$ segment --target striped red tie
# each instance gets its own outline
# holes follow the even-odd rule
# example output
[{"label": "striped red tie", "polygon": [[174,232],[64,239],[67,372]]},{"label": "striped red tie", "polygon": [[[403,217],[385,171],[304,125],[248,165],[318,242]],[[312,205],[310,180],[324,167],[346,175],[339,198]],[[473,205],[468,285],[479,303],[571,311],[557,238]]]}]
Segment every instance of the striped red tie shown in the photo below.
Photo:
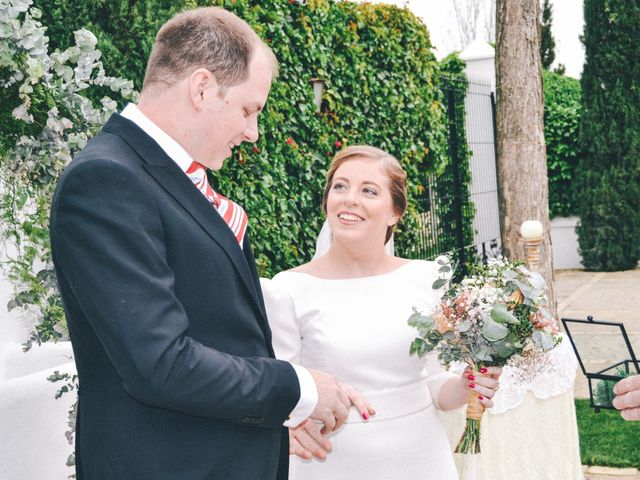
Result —
[{"label": "striped red tie", "polygon": [[230,228],[232,232],[241,246],[242,244],[248,221],[247,214],[241,206],[214,191],[209,184],[204,166],[194,161],[186,172],[188,176],[196,186],[214,206]]}]

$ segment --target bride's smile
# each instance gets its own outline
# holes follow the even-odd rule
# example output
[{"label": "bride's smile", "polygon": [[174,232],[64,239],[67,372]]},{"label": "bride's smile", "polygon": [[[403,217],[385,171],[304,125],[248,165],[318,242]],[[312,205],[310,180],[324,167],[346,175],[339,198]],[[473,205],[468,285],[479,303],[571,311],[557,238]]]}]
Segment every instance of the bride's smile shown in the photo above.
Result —
[{"label": "bride's smile", "polygon": [[363,218],[355,214],[350,213],[346,212],[342,212],[338,214],[338,217],[342,222],[347,224],[358,223],[365,220]]}]

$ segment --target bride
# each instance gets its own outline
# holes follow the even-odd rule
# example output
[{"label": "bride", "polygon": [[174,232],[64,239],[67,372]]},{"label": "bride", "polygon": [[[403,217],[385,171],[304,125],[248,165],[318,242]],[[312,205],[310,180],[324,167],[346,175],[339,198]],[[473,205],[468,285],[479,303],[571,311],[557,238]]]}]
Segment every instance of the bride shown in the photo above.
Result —
[{"label": "bride", "polygon": [[438,275],[438,266],[433,262],[403,259],[385,252],[385,243],[390,240],[393,228],[406,210],[406,178],[397,160],[386,152],[370,146],[350,146],[335,155],[328,173],[322,203],[332,238],[326,253],[299,267],[280,273],[263,285],[268,315],[273,333],[273,344],[278,357],[311,368],[327,371],[362,393],[366,400],[352,410],[344,426],[325,436],[316,423],[308,421],[290,431],[290,452],[297,455],[290,466],[290,478],[296,480],[367,478],[373,480],[404,478],[457,479],[451,448],[436,409],[449,410],[465,405],[469,388],[477,390],[484,406],[490,407],[498,384],[499,368],[456,375],[444,371],[433,356],[425,360],[409,356],[409,346],[417,333],[406,324],[414,306],[424,312],[435,306],[441,293],[431,288]]}]

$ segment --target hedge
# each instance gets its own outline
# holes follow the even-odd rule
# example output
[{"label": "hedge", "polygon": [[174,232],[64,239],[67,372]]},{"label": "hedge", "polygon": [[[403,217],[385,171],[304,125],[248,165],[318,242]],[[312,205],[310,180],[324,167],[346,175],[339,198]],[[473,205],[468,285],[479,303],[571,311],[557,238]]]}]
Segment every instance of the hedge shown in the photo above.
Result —
[{"label": "hedge", "polygon": [[[447,160],[446,119],[439,84],[439,71],[426,28],[409,10],[387,5],[359,4],[329,0],[309,1],[306,6],[286,0],[226,1],[208,2],[227,8],[246,20],[273,49],[280,62],[280,76],[273,86],[269,100],[260,120],[260,138],[256,146],[244,145],[229,159],[220,173],[213,176],[213,182],[221,191],[243,204],[251,219],[251,237],[261,275],[269,275],[309,260],[315,248],[315,239],[322,221],[319,205],[325,174],[331,158],[340,147],[350,144],[367,143],[387,150],[400,160],[409,177],[409,210],[396,235],[396,246],[399,253],[411,257],[419,256],[416,239],[419,198],[424,191],[430,173],[443,171]],[[202,5],[207,2],[189,2],[179,6],[167,1],[117,2],[78,0],[39,0],[52,37],[52,45],[64,46],[72,29],[88,25],[96,34],[105,66],[113,68],[113,73],[133,80],[140,87],[146,58],[158,27],[182,6]],[[310,80],[319,76],[326,82],[321,112],[316,112]]]},{"label": "hedge", "polygon": [[544,111],[544,130],[547,153],[547,159],[549,190],[549,209],[551,218],[558,216],[571,216],[576,214],[575,199],[575,177],[580,153],[579,133],[581,106],[581,91],[579,81],[575,79],[547,71],[543,71]]}]

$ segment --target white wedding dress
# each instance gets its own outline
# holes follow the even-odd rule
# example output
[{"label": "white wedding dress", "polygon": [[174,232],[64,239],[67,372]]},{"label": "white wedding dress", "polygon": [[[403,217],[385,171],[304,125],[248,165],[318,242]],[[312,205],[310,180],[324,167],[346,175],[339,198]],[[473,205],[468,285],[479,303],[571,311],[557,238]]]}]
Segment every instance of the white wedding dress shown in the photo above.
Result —
[{"label": "white wedding dress", "polygon": [[450,445],[442,422],[436,410],[438,394],[443,383],[454,375],[444,371],[433,355],[423,360],[409,354],[409,347],[418,332],[406,323],[414,307],[426,312],[436,304],[440,295],[431,286],[438,277],[436,262],[414,260],[386,274],[352,279],[324,279],[300,272],[283,272],[262,284],[277,357],[310,368],[333,373],[340,382],[348,383],[365,395],[377,413],[365,422],[353,407],[346,423],[331,436],[333,450],[325,461],[306,461],[291,456],[290,480],[323,480],[360,479],[375,480],[412,479],[454,480],[458,478]]}]

